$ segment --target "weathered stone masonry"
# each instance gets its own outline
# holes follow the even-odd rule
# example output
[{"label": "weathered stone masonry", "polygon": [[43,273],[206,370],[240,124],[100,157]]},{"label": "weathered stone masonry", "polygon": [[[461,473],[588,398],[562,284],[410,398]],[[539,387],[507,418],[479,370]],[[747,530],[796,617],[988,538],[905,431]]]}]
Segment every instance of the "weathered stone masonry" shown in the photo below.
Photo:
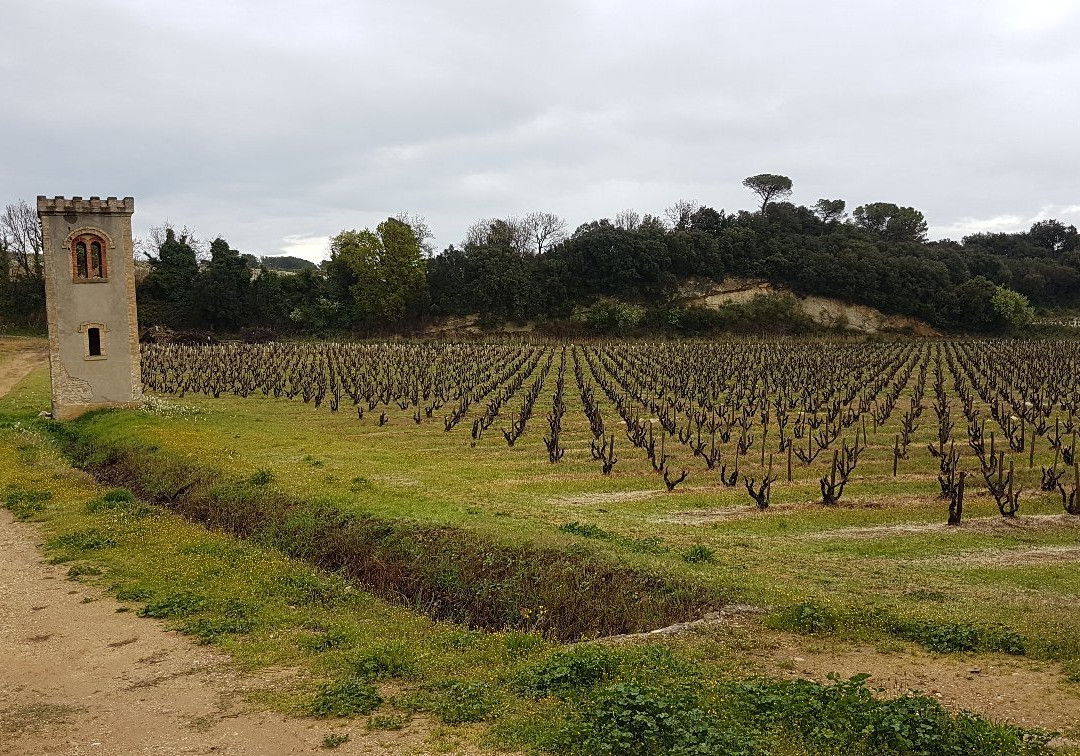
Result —
[{"label": "weathered stone masonry", "polygon": [[134,209],[134,198],[37,197],[37,211],[42,224],[53,414],[56,419],[67,420],[95,408],[135,406],[142,400],[131,220]]}]

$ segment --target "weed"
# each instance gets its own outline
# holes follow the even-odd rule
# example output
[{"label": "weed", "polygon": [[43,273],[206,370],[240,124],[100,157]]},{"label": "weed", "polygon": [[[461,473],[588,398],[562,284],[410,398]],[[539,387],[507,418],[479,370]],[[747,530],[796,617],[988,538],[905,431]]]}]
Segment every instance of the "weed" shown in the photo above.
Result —
[{"label": "weed", "polygon": [[353,645],[353,639],[348,635],[338,630],[329,630],[310,637],[301,638],[300,645],[304,648],[315,653],[319,653],[336,649],[349,648]]},{"label": "weed", "polygon": [[491,715],[497,704],[497,695],[490,684],[461,680],[448,680],[435,684],[431,688],[438,693],[433,708],[434,712],[447,724],[459,724],[483,721]]},{"label": "weed", "polygon": [[668,550],[663,544],[662,539],[656,536],[649,536],[636,539],[627,539],[623,542],[627,549],[633,552],[649,554],[659,554],[664,553]]},{"label": "weed", "polygon": [[67,575],[68,578],[74,580],[78,579],[81,575],[98,575],[102,574],[102,569],[88,565],[76,565],[69,568]]},{"label": "weed", "polygon": [[260,467],[248,480],[249,483],[254,486],[265,486],[271,483],[275,478],[274,474],[270,471]]},{"label": "weed", "polygon": [[710,563],[714,561],[714,550],[702,544],[696,544],[683,551],[681,555],[683,560],[689,563]]},{"label": "weed", "polygon": [[408,645],[403,643],[389,643],[375,650],[370,651],[348,661],[357,677],[370,680],[390,679],[402,677],[410,672],[414,663],[414,653]]},{"label": "weed", "polygon": [[45,730],[51,730],[70,721],[71,715],[86,710],[82,708],[56,704],[34,704],[0,709],[0,733],[5,733],[17,736],[24,733]]},{"label": "weed", "polygon": [[507,651],[515,657],[519,657],[524,656],[543,645],[543,638],[536,634],[513,631],[507,631],[504,636],[504,644]]},{"label": "weed", "polygon": [[1003,626],[984,627],[969,623],[898,619],[885,615],[884,628],[897,637],[915,642],[936,653],[985,651],[1024,655],[1026,642],[1020,634]]},{"label": "weed", "polygon": [[810,752],[832,751],[845,744],[842,752],[859,754],[898,753],[926,756],[954,756],[1039,753],[1048,738],[1007,725],[996,725],[966,712],[952,716],[936,699],[919,695],[908,695],[890,699],[878,699],[864,685],[870,675],[857,675],[847,680],[831,675],[832,685],[821,685],[807,680],[744,682],[731,685],[727,692],[747,724],[763,731],[779,728],[795,735]]},{"label": "weed", "polygon": [[382,699],[375,687],[365,680],[353,678],[327,684],[322,686],[309,707],[309,713],[313,716],[321,718],[338,717],[345,717],[370,714],[382,703]]},{"label": "weed", "polygon": [[409,718],[403,714],[373,715],[366,724],[367,729],[372,730],[390,731],[403,729],[409,723]]},{"label": "weed", "polygon": [[777,614],[770,618],[770,624],[779,629],[811,634],[834,632],[837,626],[837,614],[832,608],[812,602],[804,602],[784,608]]},{"label": "weed", "polygon": [[274,592],[283,595],[289,604],[300,606],[311,606],[315,605],[331,607],[339,600],[340,592],[338,584],[309,571],[301,570],[291,570],[281,574]]},{"label": "weed", "polygon": [[97,528],[89,528],[65,534],[51,540],[48,544],[49,549],[70,549],[82,551],[90,551],[116,547],[117,541]]},{"label": "weed", "polygon": [[349,734],[344,734],[332,733],[325,736],[322,741],[321,747],[325,749],[335,749],[350,740]]},{"label": "weed", "polygon": [[200,645],[207,645],[215,642],[225,635],[238,635],[251,633],[254,628],[254,624],[250,617],[255,611],[234,600],[230,600],[225,603],[223,616],[187,618],[177,627],[183,633],[194,636]]},{"label": "weed", "polygon": [[612,534],[596,525],[588,524],[583,524],[575,521],[560,526],[559,530],[565,533],[591,539],[598,539],[609,540],[613,538]]},{"label": "weed", "polygon": [[665,754],[684,756],[720,753],[736,756],[757,752],[753,735],[735,728],[725,729],[702,708],[693,694],[630,683],[617,683],[601,689],[585,703],[579,718],[566,726],[556,742],[555,750],[575,754],[610,754],[614,756],[658,756]]},{"label": "weed", "polygon": [[39,451],[37,447],[31,444],[21,444],[16,447],[16,452],[21,463],[28,466],[36,464],[39,456]]},{"label": "weed", "polygon": [[144,601],[153,596],[153,591],[147,587],[133,583],[128,584],[114,584],[110,586],[110,590],[115,592],[116,600],[123,601],[139,602]]},{"label": "weed", "polygon": [[149,601],[138,613],[140,617],[150,617],[166,619],[181,618],[200,612],[205,608],[207,601],[205,597],[189,592],[179,592]]},{"label": "weed", "polygon": [[524,694],[534,698],[542,698],[548,696],[567,696],[576,691],[586,690],[613,676],[618,667],[618,658],[612,650],[601,646],[585,645],[554,653],[542,662],[526,669],[518,675],[517,686]]},{"label": "weed", "polygon": [[1068,682],[1080,684],[1080,659],[1072,659],[1062,663],[1062,671],[1065,677]]},{"label": "weed", "polygon": [[5,505],[20,522],[35,519],[46,509],[46,503],[52,499],[53,495],[51,491],[31,490],[24,491],[18,490],[7,495],[5,499]]},{"label": "weed", "polygon": [[86,508],[87,513],[109,512],[139,518],[149,516],[154,513],[153,507],[139,502],[133,494],[126,489],[119,488],[108,491],[101,497],[87,503]]}]

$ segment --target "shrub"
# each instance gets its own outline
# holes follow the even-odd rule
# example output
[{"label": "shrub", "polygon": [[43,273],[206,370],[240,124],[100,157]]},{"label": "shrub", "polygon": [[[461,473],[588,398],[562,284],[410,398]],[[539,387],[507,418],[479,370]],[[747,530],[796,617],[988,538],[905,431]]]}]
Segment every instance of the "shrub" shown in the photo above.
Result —
[{"label": "shrub", "polygon": [[602,332],[621,331],[634,328],[640,325],[645,319],[647,312],[644,307],[614,299],[600,299],[584,310],[581,314],[581,318],[591,330]]}]

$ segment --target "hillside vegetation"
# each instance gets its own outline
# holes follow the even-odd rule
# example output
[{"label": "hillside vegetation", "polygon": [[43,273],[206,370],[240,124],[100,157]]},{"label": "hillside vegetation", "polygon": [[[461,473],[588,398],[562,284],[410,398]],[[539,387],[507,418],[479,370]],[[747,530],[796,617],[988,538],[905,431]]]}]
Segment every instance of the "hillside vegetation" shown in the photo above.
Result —
[{"label": "hillside vegetation", "polygon": [[[731,276],[759,280],[803,296],[826,297],[918,320],[939,331],[981,333],[1016,331],[1031,322],[1034,308],[1050,312],[1080,308],[1080,239],[1075,228],[1054,220],[1038,221],[1025,233],[974,234],[961,240],[927,241],[927,222],[919,210],[881,201],[860,205],[848,216],[844,200],[820,199],[812,208],[784,201],[791,193],[790,178],[763,174],[743,183],[763,200],[759,210],[728,212],[691,202],[675,203],[663,218],[627,211],[585,223],[569,234],[564,220],[549,213],[476,221],[462,243],[435,255],[424,219],[403,214],[380,223],[375,229],[343,230],[330,240],[328,262],[278,272],[264,256],[260,273],[252,275],[253,256],[242,254],[220,238],[205,246],[187,230],[159,229],[142,247],[151,268],[138,290],[140,324],[231,332],[256,326],[279,335],[319,335],[417,331],[448,317],[476,316],[484,326],[530,321],[605,331],[638,328],[652,332],[696,334],[722,330],[800,330],[806,324],[774,302],[767,306],[716,313],[678,299],[689,280],[719,283]],[[43,322],[43,283],[31,227],[20,234],[0,230],[0,314],[8,325],[34,325]],[[34,213],[12,214],[32,226]]]}]

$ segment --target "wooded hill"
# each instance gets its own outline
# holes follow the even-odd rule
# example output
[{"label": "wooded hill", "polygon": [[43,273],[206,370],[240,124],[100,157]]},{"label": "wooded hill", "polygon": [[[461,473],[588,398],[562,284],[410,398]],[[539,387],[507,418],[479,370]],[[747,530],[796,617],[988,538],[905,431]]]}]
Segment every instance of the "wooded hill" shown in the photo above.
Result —
[{"label": "wooded hill", "polygon": [[[741,327],[790,329],[795,316],[782,302],[743,305],[718,312],[687,306],[678,299],[681,284],[690,279],[719,281],[732,276],[763,280],[801,294],[825,296],[915,317],[945,332],[995,333],[1024,327],[1036,309],[1050,311],[1080,309],[1080,238],[1075,227],[1051,220],[1037,222],[1026,232],[969,235],[960,241],[926,241],[927,223],[919,210],[884,202],[858,206],[848,217],[843,200],[819,200],[812,208],[786,202],[791,184],[787,177],[764,174],[743,181],[763,202],[757,211],[726,212],[691,202],[678,202],[661,217],[623,211],[613,218],[587,222],[568,235],[559,217],[539,212],[524,217],[477,221],[462,244],[431,255],[427,225],[417,217],[389,218],[373,230],[343,231],[331,239],[329,261],[282,275],[265,265],[254,277],[249,267],[252,256],[240,254],[219,237],[204,251],[191,234],[167,228],[147,255],[151,269],[138,290],[140,324],[233,331],[246,327],[264,328],[281,335],[324,335],[414,331],[444,316],[479,315],[484,324],[529,320],[558,325],[574,319],[595,330],[643,329],[692,334]],[[0,316],[7,325],[30,326],[43,322],[43,287],[32,244],[8,230],[0,232]]]}]

